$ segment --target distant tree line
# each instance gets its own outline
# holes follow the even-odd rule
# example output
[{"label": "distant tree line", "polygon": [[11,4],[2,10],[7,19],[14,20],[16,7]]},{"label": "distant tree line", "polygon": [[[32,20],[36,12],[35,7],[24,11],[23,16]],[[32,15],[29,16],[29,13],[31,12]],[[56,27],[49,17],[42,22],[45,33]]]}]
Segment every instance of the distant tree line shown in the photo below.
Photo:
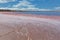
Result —
[{"label": "distant tree line", "polygon": [[12,12],[13,11],[13,12],[17,10],[9,10],[0,9],[0,12],[7,12],[5,11]]}]

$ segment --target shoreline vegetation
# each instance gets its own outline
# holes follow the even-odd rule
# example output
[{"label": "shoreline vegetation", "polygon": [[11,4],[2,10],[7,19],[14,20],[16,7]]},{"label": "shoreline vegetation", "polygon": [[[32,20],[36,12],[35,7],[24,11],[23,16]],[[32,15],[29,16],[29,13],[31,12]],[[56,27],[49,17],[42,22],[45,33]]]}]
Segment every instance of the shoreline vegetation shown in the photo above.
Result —
[{"label": "shoreline vegetation", "polygon": [[60,12],[60,11],[36,11],[32,10],[34,11],[24,10],[12,10],[4,9],[0,9],[0,12]]}]

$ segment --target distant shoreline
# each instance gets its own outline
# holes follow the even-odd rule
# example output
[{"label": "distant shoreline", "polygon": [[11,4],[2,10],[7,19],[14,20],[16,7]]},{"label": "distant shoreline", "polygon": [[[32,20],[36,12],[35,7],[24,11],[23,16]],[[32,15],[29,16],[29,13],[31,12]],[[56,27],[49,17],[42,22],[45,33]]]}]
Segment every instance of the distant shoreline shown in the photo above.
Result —
[{"label": "distant shoreline", "polygon": [[36,15],[28,14],[24,14],[20,13],[22,14],[16,14],[18,13],[14,14],[14,12],[0,12],[0,14],[10,15],[14,16],[12,15],[19,16],[23,16],[32,17],[43,18],[49,19],[60,20],[60,16],[53,16],[41,15]]},{"label": "distant shoreline", "polygon": [[3,10],[5,9],[1,10],[0,8],[0,12],[60,12],[60,11],[36,11],[32,10],[34,11],[22,10]]}]

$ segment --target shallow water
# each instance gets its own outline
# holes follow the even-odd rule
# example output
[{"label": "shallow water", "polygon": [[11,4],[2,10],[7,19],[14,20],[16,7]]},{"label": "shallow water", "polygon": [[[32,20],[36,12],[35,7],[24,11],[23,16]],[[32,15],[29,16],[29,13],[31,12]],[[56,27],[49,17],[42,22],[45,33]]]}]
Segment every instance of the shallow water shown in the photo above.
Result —
[{"label": "shallow water", "polygon": [[29,12],[16,12],[19,14],[28,14],[39,15],[43,15],[54,16],[60,16],[60,12],[41,12],[43,11],[38,12],[40,11],[34,12],[33,11],[31,12],[27,11]]}]

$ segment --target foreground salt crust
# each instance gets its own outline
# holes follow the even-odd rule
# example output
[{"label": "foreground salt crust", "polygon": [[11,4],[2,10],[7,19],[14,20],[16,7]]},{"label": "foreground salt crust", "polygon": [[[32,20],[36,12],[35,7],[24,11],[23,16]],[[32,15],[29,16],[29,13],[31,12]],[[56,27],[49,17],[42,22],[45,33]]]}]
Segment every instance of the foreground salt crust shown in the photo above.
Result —
[{"label": "foreground salt crust", "polygon": [[10,15],[0,14],[0,40],[60,40],[60,21],[58,20],[49,19],[41,18],[32,17],[24,16],[16,16]]}]

